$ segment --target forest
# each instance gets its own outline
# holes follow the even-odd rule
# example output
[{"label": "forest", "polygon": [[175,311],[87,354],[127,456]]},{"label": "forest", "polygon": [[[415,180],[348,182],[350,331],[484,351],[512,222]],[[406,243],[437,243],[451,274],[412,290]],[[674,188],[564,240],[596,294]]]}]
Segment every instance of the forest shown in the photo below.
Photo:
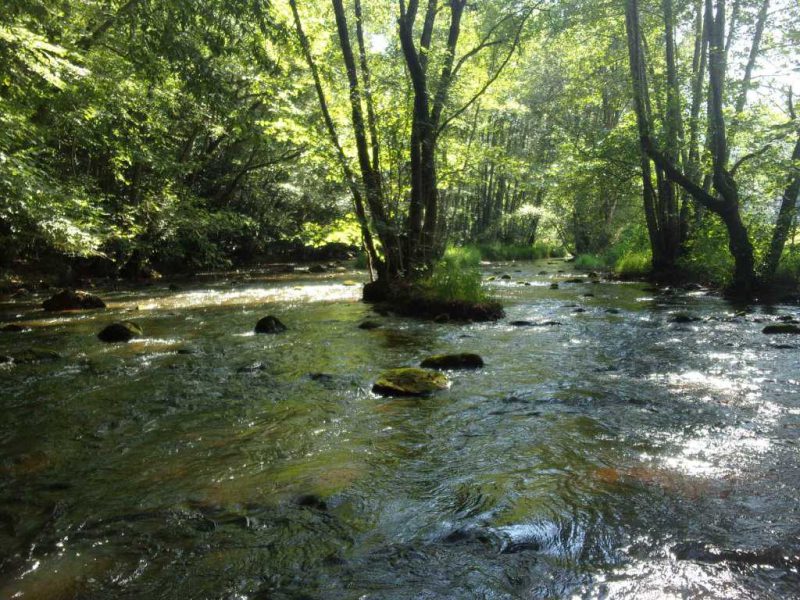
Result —
[{"label": "forest", "polygon": [[13,0],[2,15],[0,45],[0,176],[2,269],[9,274],[32,267],[66,269],[74,277],[143,277],[150,273],[193,273],[281,259],[316,258],[352,248],[388,279],[429,273],[449,245],[478,247],[484,259],[567,255],[626,276],[677,278],[743,290],[798,280],[797,217],[800,145],[794,95],[798,88],[798,10],[795,2],[631,2],[492,0],[477,2],[251,2],[43,2]]},{"label": "forest", "polygon": [[31,600],[372,600],[735,599],[800,600],[800,222],[800,2],[794,0],[1,0],[0,34],[0,598]]}]

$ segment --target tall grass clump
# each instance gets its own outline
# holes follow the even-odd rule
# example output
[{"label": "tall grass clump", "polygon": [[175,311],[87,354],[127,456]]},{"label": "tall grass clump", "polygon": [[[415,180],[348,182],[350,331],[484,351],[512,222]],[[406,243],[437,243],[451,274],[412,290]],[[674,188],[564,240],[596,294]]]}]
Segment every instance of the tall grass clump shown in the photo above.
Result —
[{"label": "tall grass clump", "polygon": [[450,248],[435,266],[429,278],[423,282],[423,288],[428,296],[443,301],[460,301],[472,303],[478,303],[487,301],[488,297],[482,286],[482,278],[478,267],[481,257],[475,248]]},{"label": "tall grass clump", "polygon": [[581,270],[592,270],[601,269],[606,266],[604,259],[600,256],[592,254],[582,254],[577,256],[574,262],[574,268]]},{"label": "tall grass clump", "polygon": [[521,244],[503,244],[496,242],[489,244],[481,244],[477,246],[483,259],[491,261],[532,260],[554,257],[563,257],[565,254],[564,248],[547,242],[538,242],[529,245]]},{"label": "tall grass clump", "polygon": [[617,275],[623,278],[632,278],[643,277],[649,274],[651,270],[652,260],[652,254],[648,251],[630,251],[625,253],[617,259],[614,265],[614,270]]}]

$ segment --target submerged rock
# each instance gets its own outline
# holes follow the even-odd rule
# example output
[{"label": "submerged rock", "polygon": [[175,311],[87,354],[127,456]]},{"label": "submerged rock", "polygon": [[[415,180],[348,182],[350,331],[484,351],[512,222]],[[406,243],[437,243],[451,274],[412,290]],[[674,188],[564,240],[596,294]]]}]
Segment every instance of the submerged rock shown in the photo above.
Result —
[{"label": "submerged rock", "polygon": [[372,391],[383,396],[425,396],[448,387],[448,378],[440,372],[426,369],[409,367],[392,369],[381,374],[373,386]]},{"label": "submerged rock", "polygon": [[382,324],[376,321],[369,320],[365,320],[358,325],[359,329],[367,330],[371,330],[381,328]]},{"label": "submerged rock", "polygon": [[511,275],[506,273],[507,274],[502,274],[500,278],[504,280],[508,280],[512,279]]},{"label": "submerged rock", "polygon": [[321,265],[312,265],[308,270],[309,273],[324,273],[328,270],[325,266]]},{"label": "submerged rock", "polygon": [[50,311],[80,310],[89,309],[106,308],[104,301],[97,296],[87,292],[71,290],[62,290],[47,300],[43,302],[42,306],[45,310]]},{"label": "submerged rock", "polygon": [[686,313],[675,313],[669,320],[670,323],[684,324],[701,321],[699,317]]},{"label": "submerged rock", "polygon": [[769,325],[763,328],[762,332],[765,334],[800,334],[800,326],[790,323],[781,323],[777,324]]},{"label": "submerged rock", "polygon": [[15,363],[31,363],[35,362],[57,360],[63,357],[62,355],[56,351],[44,348],[32,347],[12,356]]},{"label": "submerged rock", "polygon": [[111,324],[98,333],[97,337],[102,341],[108,343],[128,342],[135,337],[143,335],[143,331],[137,324],[126,321]]},{"label": "submerged rock", "polygon": [[258,321],[255,327],[255,332],[265,334],[275,334],[285,332],[287,328],[276,316],[268,315]]},{"label": "submerged rock", "polygon": [[551,283],[549,287],[553,290],[558,289],[559,289],[559,284],[554,282],[555,283]]},{"label": "submerged rock", "polygon": [[15,323],[11,323],[4,326],[0,329],[0,331],[8,333],[24,332],[26,328],[23,326]]},{"label": "submerged rock", "polygon": [[459,353],[455,354],[451,354],[433,355],[423,360],[420,366],[424,368],[437,369],[441,370],[448,369],[476,369],[484,367],[484,361],[479,355],[472,353]]}]

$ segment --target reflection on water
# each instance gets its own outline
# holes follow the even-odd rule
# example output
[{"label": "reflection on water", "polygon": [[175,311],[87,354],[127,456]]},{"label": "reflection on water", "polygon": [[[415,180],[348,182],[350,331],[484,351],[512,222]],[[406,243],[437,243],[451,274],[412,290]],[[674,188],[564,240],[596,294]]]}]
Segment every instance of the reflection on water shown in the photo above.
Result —
[{"label": "reflection on water", "polygon": [[[764,338],[754,315],[736,316],[721,300],[698,293],[662,295],[637,284],[573,282],[560,261],[485,268],[514,271],[514,280],[488,283],[507,305],[508,320],[495,324],[433,324],[376,315],[358,299],[361,290],[340,278],[290,277],[201,285],[174,292],[161,288],[108,293],[109,311],[48,316],[27,304],[3,305],[7,317],[29,324],[31,331],[0,335],[0,355],[14,356],[31,348],[57,351],[56,357],[1,364],[3,418],[0,435],[0,598],[618,598],[800,598],[796,562],[761,564],[678,558],[675,545],[693,541],[752,555],[777,547],[789,557],[797,555],[800,410],[797,352]],[[451,373],[452,387],[430,399],[383,399],[369,391],[382,369],[416,364],[428,354],[449,351],[480,352],[487,366],[481,371]],[[94,336],[104,325],[124,318],[142,325],[146,336],[127,345],[102,345]],[[254,335],[253,326],[265,314],[276,314],[290,329],[281,335]],[[699,317],[688,325],[670,322],[677,310]],[[368,332],[357,327],[363,319],[380,320],[383,327]],[[797,311],[779,306],[774,314]]]}]

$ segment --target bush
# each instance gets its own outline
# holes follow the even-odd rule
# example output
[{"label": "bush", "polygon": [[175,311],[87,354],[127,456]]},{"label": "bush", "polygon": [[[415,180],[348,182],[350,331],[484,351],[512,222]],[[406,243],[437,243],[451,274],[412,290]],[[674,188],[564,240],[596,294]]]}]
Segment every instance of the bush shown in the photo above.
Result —
[{"label": "bush", "polygon": [[616,274],[622,277],[629,277],[629,278],[646,276],[651,270],[652,257],[650,252],[646,251],[631,251],[624,254],[617,260],[614,266],[614,270]]},{"label": "bush", "polygon": [[775,276],[775,281],[782,284],[800,284],[800,251],[795,250],[784,254],[778,266]]},{"label": "bush", "polygon": [[448,301],[483,302],[487,300],[487,296],[482,286],[481,276],[478,266],[480,259],[480,254],[473,248],[452,248],[447,250],[444,256],[434,268],[431,276],[421,284],[425,293],[438,300]]},{"label": "bush", "polygon": [[577,256],[574,262],[574,268],[581,270],[594,270],[606,267],[606,263],[601,256],[590,254],[582,254]]},{"label": "bush", "polygon": [[477,245],[477,249],[483,259],[493,261],[522,260],[533,260],[554,257],[563,257],[565,254],[563,247],[545,242],[537,242],[531,245],[494,243]]}]

